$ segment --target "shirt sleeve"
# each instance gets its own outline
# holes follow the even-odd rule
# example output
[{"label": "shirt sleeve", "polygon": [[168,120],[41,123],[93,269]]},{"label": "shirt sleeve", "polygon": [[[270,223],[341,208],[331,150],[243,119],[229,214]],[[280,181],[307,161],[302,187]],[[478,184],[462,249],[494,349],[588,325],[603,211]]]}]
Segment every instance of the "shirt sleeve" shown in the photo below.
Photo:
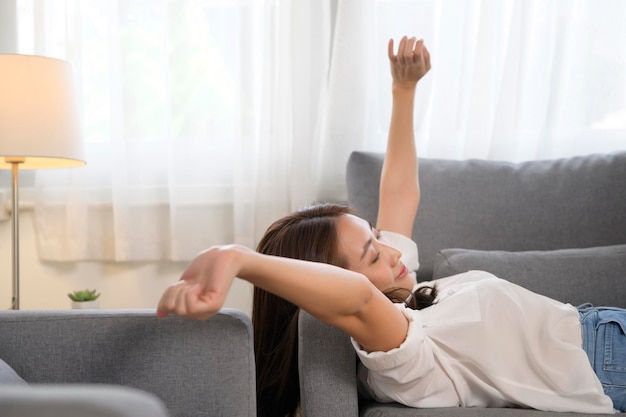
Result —
[{"label": "shirt sleeve", "polygon": [[417,392],[428,392],[434,388],[431,378],[435,365],[433,352],[423,330],[420,311],[408,309],[403,304],[394,304],[407,319],[409,324],[406,340],[398,347],[385,352],[379,351],[370,352],[363,350],[357,342],[352,339],[352,344],[361,362],[368,370],[365,382],[369,388],[370,395],[379,402],[395,401],[406,405]]}]

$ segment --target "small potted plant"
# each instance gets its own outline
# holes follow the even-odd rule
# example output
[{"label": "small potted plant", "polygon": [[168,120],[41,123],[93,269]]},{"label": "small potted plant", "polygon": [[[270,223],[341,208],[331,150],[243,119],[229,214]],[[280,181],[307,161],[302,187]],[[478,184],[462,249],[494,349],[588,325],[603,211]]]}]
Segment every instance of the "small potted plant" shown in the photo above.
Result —
[{"label": "small potted plant", "polygon": [[84,290],[75,291],[72,293],[68,293],[68,297],[72,300],[72,309],[95,309],[99,308],[99,303],[98,299],[101,293],[97,293],[95,289],[91,290],[86,289]]}]

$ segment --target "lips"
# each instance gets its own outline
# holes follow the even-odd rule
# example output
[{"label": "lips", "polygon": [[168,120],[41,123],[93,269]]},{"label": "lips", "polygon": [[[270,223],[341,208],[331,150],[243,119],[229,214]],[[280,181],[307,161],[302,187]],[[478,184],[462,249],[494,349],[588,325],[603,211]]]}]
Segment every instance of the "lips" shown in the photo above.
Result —
[{"label": "lips", "polygon": [[396,280],[399,280],[403,278],[408,272],[408,268],[405,266],[407,265],[402,264],[402,268],[399,274],[396,278]]}]

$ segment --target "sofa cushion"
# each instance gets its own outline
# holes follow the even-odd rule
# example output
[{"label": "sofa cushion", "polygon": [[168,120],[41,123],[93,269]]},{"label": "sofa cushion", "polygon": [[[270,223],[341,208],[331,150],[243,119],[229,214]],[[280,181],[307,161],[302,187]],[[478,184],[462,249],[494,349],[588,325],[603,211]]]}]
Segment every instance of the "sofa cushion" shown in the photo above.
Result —
[{"label": "sofa cushion", "polygon": [[21,385],[27,385],[26,381],[19,376],[7,363],[0,359],[0,384]]},{"label": "sofa cushion", "polygon": [[[528,251],[602,246],[626,244],[626,185],[626,151],[602,155],[591,155],[562,159],[534,161],[519,163],[479,160],[467,160],[463,161],[420,158],[419,166],[421,201],[412,235],[419,248],[420,259],[419,280],[429,280],[433,271],[433,260],[438,250],[446,248],[467,248],[483,250]],[[348,162],[347,173],[348,200],[358,213],[374,223],[377,215],[379,178],[384,157],[384,153],[353,152]]]},{"label": "sofa cushion", "polygon": [[427,408],[423,409],[411,408],[396,403],[382,404],[372,402],[362,403],[360,417],[582,417],[586,416],[585,414],[565,412],[549,412],[529,409],[497,408],[461,407],[439,408]]},{"label": "sofa cushion", "polygon": [[626,286],[623,282],[626,278],[626,245],[607,246],[577,249],[567,249],[547,251],[523,251],[519,252],[458,249],[446,249],[439,251],[435,259],[434,279],[440,278],[472,270],[485,270],[540,294],[574,305],[590,302],[597,306],[604,305],[626,307]]}]

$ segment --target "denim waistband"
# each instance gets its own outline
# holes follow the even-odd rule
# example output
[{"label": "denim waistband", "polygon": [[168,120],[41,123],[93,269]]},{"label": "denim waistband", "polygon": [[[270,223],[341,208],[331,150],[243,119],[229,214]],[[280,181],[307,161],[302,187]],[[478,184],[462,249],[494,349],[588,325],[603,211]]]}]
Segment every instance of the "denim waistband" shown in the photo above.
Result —
[{"label": "denim waistband", "polygon": [[603,387],[605,394],[611,398],[615,409],[626,412],[626,355],[626,309],[617,307],[596,307],[587,303],[578,307],[582,336],[582,347],[587,355],[592,368],[596,374]]},{"label": "denim waistband", "polygon": [[617,307],[607,307],[603,306],[597,307],[590,303],[586,303],[577,307],[579,314],[582,336],[582,349],[586,352],[593,369],[596,370],[596,354],[595,350],[597,345],[596,341],[597,333],[596,331],[598,327],[604,320],[605,315],[602,315],[603,312],[615,311],[626,312],[626,309]]},{"label": "denim waistband", "polygon": [[596,308],[590,303],[586,303],[577,307],[579,312],[579,316],[581,325],[582,343],[582,348],[586,353],[593,369],[595,369],[595,329],[599,319]]}]

